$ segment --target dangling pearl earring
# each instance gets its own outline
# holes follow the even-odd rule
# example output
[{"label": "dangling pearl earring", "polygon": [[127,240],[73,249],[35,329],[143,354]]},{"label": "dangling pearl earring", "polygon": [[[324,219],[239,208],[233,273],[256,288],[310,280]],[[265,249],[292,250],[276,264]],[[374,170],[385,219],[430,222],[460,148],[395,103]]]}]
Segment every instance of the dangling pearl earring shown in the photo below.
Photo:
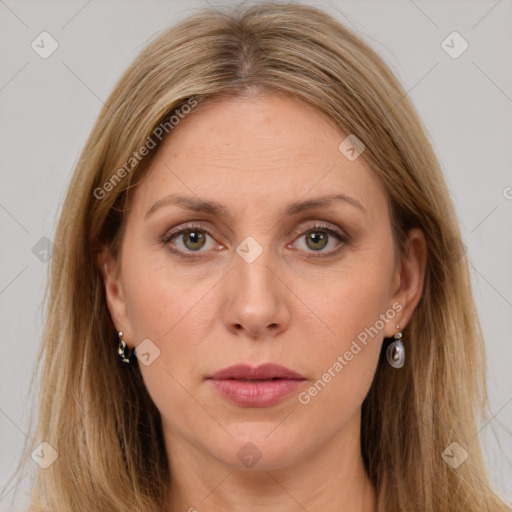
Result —
[{"label": "dangling pearl earring", "polygon": [[395,368],[400,368],[404,365],[405,359],[405,350],[402,341],[402,333],[399,329],[399,327],[397,324],[397,331],[394,336],[394,341],[390,343],[386,351],[387,359],[390,365]]}]

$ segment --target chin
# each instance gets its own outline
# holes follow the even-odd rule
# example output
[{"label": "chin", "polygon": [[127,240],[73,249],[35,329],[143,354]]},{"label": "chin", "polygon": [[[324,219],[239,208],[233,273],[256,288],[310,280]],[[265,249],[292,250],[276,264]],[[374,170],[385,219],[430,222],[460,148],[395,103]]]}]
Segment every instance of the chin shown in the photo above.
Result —
[{"label": "chin", "polygon": [[244,428],[245,432],[235,435],[223,444],[217,444],[212,451],[213,456],[226,465],[236,469],[242,469],[255,471],[260,470],[275,470],[293,466],[301,456],[298,447],[303,451],[304,447],[299,438],[295,439],[288,434],[278,436],[275,432],[268,435],[276,425],[271,428],[266,427],[260,430]]}]

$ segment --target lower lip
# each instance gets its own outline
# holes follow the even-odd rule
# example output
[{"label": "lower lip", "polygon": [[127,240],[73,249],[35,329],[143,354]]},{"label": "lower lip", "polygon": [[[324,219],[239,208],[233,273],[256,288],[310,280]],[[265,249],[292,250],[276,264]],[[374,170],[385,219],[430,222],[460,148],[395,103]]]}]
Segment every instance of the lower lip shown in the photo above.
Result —
[{"label": "lower lip", "polygon": [[246,381],[230,379],[221,380],[209,379],[212,386],[224,396],[239,406],[250,407],[267,407],[276,404],[295,391],[303,384],[304,380],[290,379],[283,379],[255,381]]}]

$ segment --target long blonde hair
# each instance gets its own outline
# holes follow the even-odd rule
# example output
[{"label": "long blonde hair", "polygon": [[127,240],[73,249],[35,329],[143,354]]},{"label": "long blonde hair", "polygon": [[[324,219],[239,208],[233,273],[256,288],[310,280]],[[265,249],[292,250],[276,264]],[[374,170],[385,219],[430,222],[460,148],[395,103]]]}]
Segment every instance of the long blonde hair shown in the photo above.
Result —
[{"label": "long blonde hair", "polygon": [[[47,441],[58,453],[58,459],[47,469],[36,468],[31,504],[33,510],[119,512],[160,512],[164,506],[164,493],[170,477],[164,447],[159,413],[147,393],[137,364],[121,368],[115,352],[116,332],[106,306],[102,276],[97,263],[98,252],[105,243],[116,256],[120,246],[131,188],[139,184],[158,145],[142,159],[135,158],[159,125],[185,106],[208,99],[245,94],[252,88],[288,94],[309,103],[336,123],[342,134],[354,134],[367,146],[363,155],[387,190],[395,239],[399,249],[410,227],[421,227],[427,240],[428,256],[423,295],[413,318],[403,333],[407,356],[406,366],[399,373],[380,360],[372,387],[362,406],[361,448],[366,467],[376,490],[379,512],[507,511],[506,504],[490,489],[481,455],[476,424],[486,411],[485,362],[482,335],[473,300],[467,261],[459,244],[461,235],[443,175],[424,128],[403,88],[379,56],[352,32],[318,9],[300,4],[263,3],[220,11],[204,9],[157,36],[140,54],[122,76],[98,117],[74,172],[56,230],[48,287],[46,321],[40,356],[40,392],[37,428],[27,448],[26,460],[40,442]],[[454,441],[470,456],[456,468],[444,461],[442,454]]]}]

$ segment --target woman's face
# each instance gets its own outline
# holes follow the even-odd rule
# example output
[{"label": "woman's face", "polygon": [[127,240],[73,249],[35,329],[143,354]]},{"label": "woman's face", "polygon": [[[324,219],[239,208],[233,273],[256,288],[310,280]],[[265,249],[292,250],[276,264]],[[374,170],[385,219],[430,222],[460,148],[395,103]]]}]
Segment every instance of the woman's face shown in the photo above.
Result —
[{"label": "woman's face", "polygon": [[[197,110],[179,123],[157,153],[143,182],[134,189],[118,265],[105,256],[107,302],[115,324],[130,347],[136,347],[144,382],[161,415],[170,456],[176,458],[189,451],[233,467],[284,468],[296,464],[335,442],[358,444],[360,409],[374,376],[383,337],[390,337],[407,323],[419,298],[422,275],[413,244],[408,256],[395,255],[385,191],[362,157],[355,158],[345,137],[328,120],[307,104],[280,95],[228,99]],[[269,363],[281,365],[303,378],[270,380],[274,370],[261,381],[243,381],[243,376],[232,372],[219,379],[208,378],[228,367],[241,364],[255,367]]]}]

